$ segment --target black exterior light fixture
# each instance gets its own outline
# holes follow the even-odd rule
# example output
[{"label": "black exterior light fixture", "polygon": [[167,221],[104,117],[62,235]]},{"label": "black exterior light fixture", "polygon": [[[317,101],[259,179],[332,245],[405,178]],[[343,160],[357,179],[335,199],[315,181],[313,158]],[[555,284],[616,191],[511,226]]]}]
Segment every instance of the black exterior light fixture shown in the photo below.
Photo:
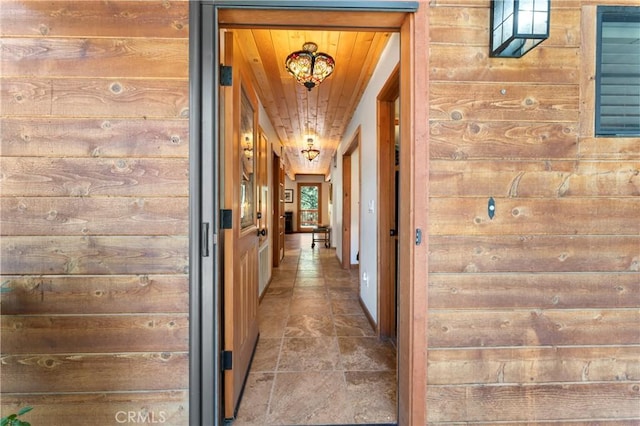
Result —
[{"label": "black exterior light fixture", "polygon": [[490,57],[507,57],[516,58],[521,57],[544,40],[548,38],[549,32],[550,0],[491,0],[491,24]]}]

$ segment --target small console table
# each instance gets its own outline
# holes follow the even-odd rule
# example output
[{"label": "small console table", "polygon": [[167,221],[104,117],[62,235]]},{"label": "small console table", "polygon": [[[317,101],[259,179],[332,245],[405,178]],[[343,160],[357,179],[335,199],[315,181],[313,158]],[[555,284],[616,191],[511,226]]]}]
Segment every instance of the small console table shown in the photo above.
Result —
[{"label": "small console table", "polygon": [[316,242],[324,242],[325,247],[328,248],[330,247],[331,239],[331,228],[324,226],[316,226],[312,231],[312,239],[311,248],[314,248]]}]

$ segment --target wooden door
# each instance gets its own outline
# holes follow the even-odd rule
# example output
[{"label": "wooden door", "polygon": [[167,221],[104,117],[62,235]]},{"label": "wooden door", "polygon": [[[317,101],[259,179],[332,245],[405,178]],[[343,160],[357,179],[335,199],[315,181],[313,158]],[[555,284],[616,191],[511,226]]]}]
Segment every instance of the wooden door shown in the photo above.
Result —
[{"label": "wooden door", "polygon": [[269,149],[269,142],[262,128],[258,127],[258,137],[255,149],[255,156],[257,199],[257,212],[258,240],[259,290],[259,296],[266,288],[271,274],[272,262],[269,256],[269,235],[272,227],[269,222],[268,211],[269,200],[268,163],[267,157]]},{"label": "wooden door", "polygon": [[223,134],[221,138],[223,165],[223,193],[221,202],[223,209],[231,211],[231,226],[223,233],[224,255],[223,284],[223,341],[225,354],[223,358],[224,378],[224,418],[234,418],[258,336],[257,310],[258,306],[258,248],[256,155],[249,155],[251,150],[255,151],[257,138],[257,101],[249,80],[242,77],[240,61],[234,61],[234,53],[240,54],[233,33],[227,32],[224,38],[223,65],[232,66],[232,85],[221,89],[221,118]]},{"label": "wooden door", "polygon": [[397,331],[397,322],[398,242],[399,182],[400,173],[399,164],[400,145],[399,134],[399,121],[397,117],[399,113],[399,66],[397,66],[381,90],[378,96],[377,116],[378,134],[378,189],[379,205],[378,228],[378,242],[379,316],[378,331],[380,336],[395,338]]},{"label": "wooden door", "polygon": [[285,183],[284,176],[284,167],[279,156],[273,153],[272,156],[273,196],[273,224],[272,228],[273,260],[273,267],[278,267],[284,255],[285,239],[285,226],[284,187]]},{"label": "wooden door", "polygon": [[268,199],[269,195],[268,172],[267,168],[268,164],[267,156],[269,153],[269,144],[266,136],[262,129],[259,129],[258,140],[255,158],[257,171],[256,176],[257,180],[256,184],[258,197],[257,203],[258,209],[258,225],[259,245],[260,249],[268,243],[268,235],[270,228],[268,220]]}]

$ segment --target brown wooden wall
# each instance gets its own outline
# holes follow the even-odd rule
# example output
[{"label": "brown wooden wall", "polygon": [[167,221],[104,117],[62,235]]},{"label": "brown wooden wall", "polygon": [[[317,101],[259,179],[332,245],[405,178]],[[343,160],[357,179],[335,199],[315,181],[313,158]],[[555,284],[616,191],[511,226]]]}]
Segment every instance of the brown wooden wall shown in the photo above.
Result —
[{"label": "brown wooden wall", "polygon": [[2,416],[29,404],[35,409],[24,418],[35,424],[117,425],[117,412],[134,412],[137,420],[164,420],[164,424],[185,425],[188,417],[188,1],[55,1],[1,0],[0,13],[2,43],[0,92],[1,118],[0,196],[2,268],[2,320],[1,324],[2,366],[1,378]]},{"label": "brown wooden wall", "polygon": [[[428,422],[486,423],[639,424],[640,416],[640,138],[593,138],[594,3],[585,1],[552,1],[551,37],[521,59],[488,58],[489,1],[434,0],[429,10],[430,40],[430,276],[428,295],[428,375],[427,398]],[[488,198],[495,198],[496,214],[492,221],[487,214]],[[623,0],[614,3],[631,5],[635,1]]]}]

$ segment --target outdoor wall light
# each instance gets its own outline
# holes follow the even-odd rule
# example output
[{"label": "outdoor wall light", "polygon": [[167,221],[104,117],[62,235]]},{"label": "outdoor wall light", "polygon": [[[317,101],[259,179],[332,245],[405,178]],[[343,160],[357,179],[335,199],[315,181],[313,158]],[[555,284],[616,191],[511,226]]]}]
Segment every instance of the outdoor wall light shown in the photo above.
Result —
[{"label": "outdoor wall light", "polygon": [[516,58],[521,57],[548,37],[549,30],[550,0],[491,0],[491,24],[490,57],[509,57]]}]

